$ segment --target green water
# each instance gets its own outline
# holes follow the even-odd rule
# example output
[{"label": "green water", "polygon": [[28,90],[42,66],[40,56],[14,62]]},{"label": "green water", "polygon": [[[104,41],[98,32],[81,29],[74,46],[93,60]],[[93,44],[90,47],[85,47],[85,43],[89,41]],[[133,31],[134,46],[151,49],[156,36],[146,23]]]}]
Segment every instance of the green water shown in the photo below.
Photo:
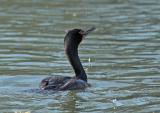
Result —
[{"label": "green water", "polygon": [[[0,3],[0,113],[160,113],[160,0],[74,0],[1,0]],[[57,92],[50,94],[44,94],[32,92],[23,92],[23,90],[35,89],[39,88],[39,84],[42,79],[48,76],[53,75],[73,76],[74,74],[72,69],[70,66],[64,53],[63,39],[65,35],[65,30],[76,28],[87,28],[93,26],[98,28],[83,41],[79,49],[79,55],[88,76],[89,82],[92,86],[84,91],[73,91]]]}]

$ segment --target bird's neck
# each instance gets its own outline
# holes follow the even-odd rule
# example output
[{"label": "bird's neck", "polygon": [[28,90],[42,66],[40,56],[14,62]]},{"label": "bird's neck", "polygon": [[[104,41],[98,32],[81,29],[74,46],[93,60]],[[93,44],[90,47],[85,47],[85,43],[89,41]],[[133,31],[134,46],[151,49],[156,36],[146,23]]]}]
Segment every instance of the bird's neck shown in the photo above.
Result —
[{"label": "bird's neck", "polygon": [[81,63],[80,59],[78,55],[78,45],[72,46],[74,45],[70,46],[72,45],[67,45],[69,46],[65,47],[65,51],[69,61],[72,66],[72,68],[73,68],[76,75],[76,78],[83,79],[81,80],[87,81],[87,77],[84,69]]}]

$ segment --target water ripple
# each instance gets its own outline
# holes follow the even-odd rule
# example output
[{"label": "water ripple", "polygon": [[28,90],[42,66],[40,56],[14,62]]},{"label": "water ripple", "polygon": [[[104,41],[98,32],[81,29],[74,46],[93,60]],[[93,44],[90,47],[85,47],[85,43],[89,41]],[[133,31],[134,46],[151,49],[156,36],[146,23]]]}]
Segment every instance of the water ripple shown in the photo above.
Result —
[{"label": "water ripple", "polygon": [[[160,11],[160,2],[157,0],[102,0],[99,1],[95,0],[90,1],[80,0],[76,1],[72,0],[67,1],[63,0],[49,1],[35,0],[19,1],[21,0],[8,1],[2,0],[0,4],[0,77],[0,112],[20,112],[24,113],[57,112],[90,112],[94,113],[111,112],[119,113],[123,112],[127,113],[134,112],[142,113],[159,112],[160,100],[159,92],[160,90],[160,65],[160,52],[159,48],[160,38],[160,23]],[[49,92],[43,92],[39,91],[39,82],[45,77],[55,75],[73,76],[74,74],[65,56],[63,40],[65,33],[64,31],[75,28],[86,28],[94,25],[97,29],[84,40],[80,46],[79,51],[80,57],[88,76],[91,87],[83,91]]]}]

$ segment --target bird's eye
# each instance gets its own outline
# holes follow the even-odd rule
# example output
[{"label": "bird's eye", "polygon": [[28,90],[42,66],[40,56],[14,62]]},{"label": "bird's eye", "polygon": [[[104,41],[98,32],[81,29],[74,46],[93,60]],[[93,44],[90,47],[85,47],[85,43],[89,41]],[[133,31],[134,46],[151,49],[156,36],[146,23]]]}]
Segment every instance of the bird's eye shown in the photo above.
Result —
[{"label": "bird's eye", "polygon": [[79,33],[80,35],[84,35],[84,31],[82,30],[80,30]]}]

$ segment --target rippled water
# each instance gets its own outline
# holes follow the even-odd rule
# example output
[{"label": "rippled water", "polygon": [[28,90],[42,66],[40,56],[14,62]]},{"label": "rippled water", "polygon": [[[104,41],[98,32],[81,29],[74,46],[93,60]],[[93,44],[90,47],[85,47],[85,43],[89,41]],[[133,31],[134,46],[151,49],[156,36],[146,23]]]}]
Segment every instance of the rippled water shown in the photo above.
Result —
[{"label": "rippled water", "polygon": [[[133,113],[160,113],[160,0],[85,0],[56,0],[52,1],[48,0],[1,0],[0,3],[0,113],[7,113],[72,113],[76,112],[85,113]],[[72,76],[74,74],[65,56],[63,46],[64,31],[73,28],[86,28],[94,25],[98,29],[88,36],[80,46],[79,52],[83,65],[88,73],[89,82],[93,86],[83,91],[72,91],[45,93],[25,92],[23,90],[38,89],[40,80],[50,75],[61,75]]]}]

